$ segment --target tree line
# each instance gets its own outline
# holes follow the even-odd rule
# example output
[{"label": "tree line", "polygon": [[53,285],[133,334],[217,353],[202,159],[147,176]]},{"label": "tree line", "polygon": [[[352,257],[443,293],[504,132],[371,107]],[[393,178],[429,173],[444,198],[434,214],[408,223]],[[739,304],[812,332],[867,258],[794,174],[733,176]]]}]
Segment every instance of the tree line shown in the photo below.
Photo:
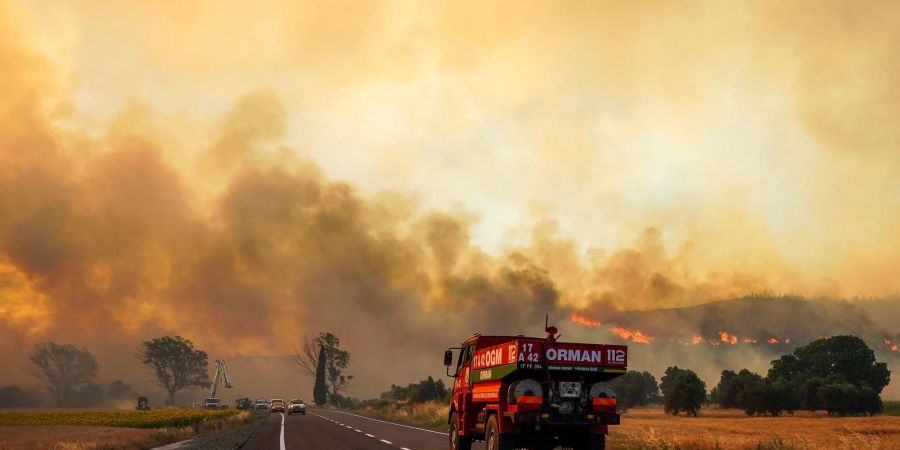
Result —
[{"label": "tree line", "polygon": [[719,382],[707,396],[705,383],[692,370],[675,367],[668,367],[657,389],[655,379],[647,372],[630,371],[612,382],[617,394],[617,402],[623,409],[653,403],[658,399],[667,413],[676,415],[682,412],[696,416],[704,404],[716,404],[721,407],[743,409],[747,415],[767,415],[778,416],[785,412],[792,413],[798,410],[825,410],[831,415],[864,415],[882,413],[883,405],[880,394],[891,378],[886,363],[876,361],[874,353],[863,340],[855,336],[835,336],[817,340],[772,361],[765,377],[746,369],[723,371]]},{"label": "tree line", "polygon": [[[85,348],[79,348],[72,345],[48,341],[35,344],[27,357],[35,367],[33,374],[41,383],[53,401],[58,406],[77,407],[96,406],[108,401],[133,400],[136,394],[133,388],[120,379],[104,384],[97,382],[98,363],[94,355]],[[138,356],[139,361],[154,372],[157,384],[164,388],[168,395],[167,404],[174,405],[176,392],[191,387],[208,387],[210,382],[207,370],[208,360],[205,352],[195,349],[192,342],[179,336],[166,336],[144,342]],[[38,396],[33,393],[17,387],[9,386],[0,389],[0,407],[33,406],[40,403]]]},{"label": "tree line", "polygon": [[[121,380],[115,380],[108,383],[97,382],[97,373],[98,365],[94,356],[85,349],[80,349],[68,344],[59,344],[52,342],[35,344],[28,358],[37,368],[35,373],[57,405],[75,407],[96,406],[106,401],[119,401],[133,397],[134,393],[130,385]],[[39,403],[39,397],[31,392],[13,386],[0,388],[0,406],[33,406]]]},{"label": "tree line", "polygon": [[711,401],[724,408],[741,408],[749,415],[769,414],[776,417],[784,412],[792,413],[797,410],[825,410],[831,415],[857,415],[882,413],[883,405],[880,394],[891,378],[886,363],[877,362],[873,352],[862,339],[854,336],[836,336],[815,341],[773,361],[765,377],[745,369],[738,371],[726,370],[722,372],[720,381],[710,394]]},{"label": "tree line", "polygon": [[[135,398],[135,391],[121,379],[104,384],[97,381],[99,365],[94,355],[85,348],[48,341],[35,344],[27,357],[35,367],[33,375],[38,378],[55,404],[59,406],[75,407],[96,406],[106,401],[116,401]],[[205,351],[195,348],[193,342],[180,336],[164,336],[143,342],[136,356],[140,363],[153,373],[155,383],[167,393],[166,405],[175,405],[177,393],[185,389],[210,386],[208,355]],[[341,392],[353,381],[353,376],[345,374],[350,362],[350,352],[340,349],[340,341],[333,333],[324,332],[316,336],[307,336],[301,339],[301,350],[295,351],[295,362],[302,373],[316,378],[313,394],[316,403],[324,405],[330,396],[334,402],[342,399]],[[0,387],[0,407],[15,407],[34,406],[40,403],[40,398],[36,393],[13,386]]]}]

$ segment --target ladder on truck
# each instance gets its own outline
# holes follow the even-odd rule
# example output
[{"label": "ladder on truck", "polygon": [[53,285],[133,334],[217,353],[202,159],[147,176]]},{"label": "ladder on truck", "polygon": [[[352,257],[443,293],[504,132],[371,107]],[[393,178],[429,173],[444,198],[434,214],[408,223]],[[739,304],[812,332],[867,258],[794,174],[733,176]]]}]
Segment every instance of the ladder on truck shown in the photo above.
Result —
[{"label": "ladder on truck", "polygon": [[209,398],[216,398],[216,394],[218,385],[221,380],[225,388],[232,388],[233,386],[229,378],[227,371],[226,365],[224,360],[215,360],[217,367],[216,373],[212,384]]},{"label": "ladder on truck", "polygon": [[215,376],[212,382],[210,393],[204,404],[205,408],[217,407],[220,404],[216,395],[219,383],[221,382],[225,388],[232,388],[233,386],[228,375],[226,365],[224,360],[215,360],[216,366],[216,371]]}]

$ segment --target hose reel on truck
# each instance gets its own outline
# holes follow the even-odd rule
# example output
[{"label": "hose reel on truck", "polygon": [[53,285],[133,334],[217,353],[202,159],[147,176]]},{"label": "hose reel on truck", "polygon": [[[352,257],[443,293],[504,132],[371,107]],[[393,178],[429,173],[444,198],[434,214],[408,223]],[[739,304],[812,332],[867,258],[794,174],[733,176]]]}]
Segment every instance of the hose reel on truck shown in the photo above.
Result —
[{"label": "hose reel on truck", "polygon": [[537,381],[533,379],[523,379],[513,382],[508,389],[508,403],[513,404],[519,403],[518,402],[519,397],[525,396],[543,398],[543,389]]},{"label": "hose reel on truck", "polygon": [[592,385],[589,392],[589,398],[615,398],[616,394],[610,383],[606,382],[597,382]]}]

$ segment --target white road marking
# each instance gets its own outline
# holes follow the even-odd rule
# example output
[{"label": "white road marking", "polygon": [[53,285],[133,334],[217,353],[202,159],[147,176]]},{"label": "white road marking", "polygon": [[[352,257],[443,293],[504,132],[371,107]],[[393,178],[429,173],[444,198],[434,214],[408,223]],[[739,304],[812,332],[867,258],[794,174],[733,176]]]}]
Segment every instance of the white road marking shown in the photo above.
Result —
[{"label": "white road marking", "polygon": [[285,417],[283,413],[279,413],[281,414],[281,420],[280,441],[280,450],[286,450],[284,435],[285,431]]},{"label": "white road marking", "polygon": [[[394,423],[376,419],[369,418],[367,417],[340,411],[333,411],[366,419],[389,424],[398,426],[408,428],[440,434],[445,434],[443,433],[416,427]],[[363,431],[333,420],[324,416],[313,414],[314,415],[321,418],[340,425],[359,433],[363,433]],[[284,417],[282,413],[282,446],[281,450],[285,450],[283,440],[284,427],[283,422]],[[393,445],[393,442],[383,439],[379,439],[379,441],[389,445]],[[366,437],[375,438],[375,436],[368,433],[364,433]],[[400,450],[411,450],[408,448],[404,447],[400,447]]]},{"label": "white road marking", "polygon": [[446,432],[441,432],[413,426],[406,425],[368,417],[356,414],[345,412],[344,411],[330,410],[332,412],[344,414],[364,419],[378,422],[392,425],[400,427],[408,428],[431,433],[443,435],[446,435]]}]

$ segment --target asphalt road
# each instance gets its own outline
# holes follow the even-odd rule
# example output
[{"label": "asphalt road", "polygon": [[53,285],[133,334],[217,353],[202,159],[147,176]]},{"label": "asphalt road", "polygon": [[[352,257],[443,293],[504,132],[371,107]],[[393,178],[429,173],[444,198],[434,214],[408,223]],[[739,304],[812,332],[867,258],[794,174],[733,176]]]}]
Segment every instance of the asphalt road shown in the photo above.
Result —
[{"label": "asphalt road", "polygon": [[[312,409],[304,415],[271,414],[243,447],[250,450],[300,450],[305,449],[364,450],[446,450],[448,446],[448,438],[446,433],[379,420],[339,411]],[[472,449],[484,450],[483,443],[476,443]]]}]

